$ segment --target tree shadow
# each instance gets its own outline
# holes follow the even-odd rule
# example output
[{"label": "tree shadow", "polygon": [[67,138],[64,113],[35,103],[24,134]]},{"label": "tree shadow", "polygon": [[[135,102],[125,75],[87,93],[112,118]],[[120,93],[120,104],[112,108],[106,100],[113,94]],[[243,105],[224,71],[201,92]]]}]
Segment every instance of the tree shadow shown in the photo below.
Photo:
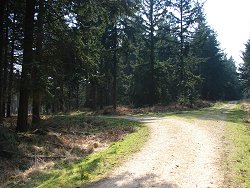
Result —
[{"label": "tree shadow", "polygon": [[[148,187],[167,188],[176,188],[181,187],[177,185],[177,184],[169,182],[166,181],[161,179],[156,175],[151,173],[137,178],[133,178],[130,174],[129,172],[124,172],[123,174],[117,175],[113,177],[108,177],[96,182],[91,183],[80,188],[129,188]],[[123,181],[126,180],[125,182]]]},{"label": "tree shadow", "polygon": [[[209,108],[211,109],[207,109],[204,111],[194,111],[190,112],[182,113],[177,114],[178,116],[183,118],[190,119],[194,118],[206,121],[211,121],[211,120],[228,122],[231,123],[235,123],[242,122],[244,121],[244,117],[246,113],[241,109],[234,109],[222,108],[218,109],[214,108]],[[166,115],[165,117],[167,117]]]},{"label": "tree shadow", "polygon": [[121,118],[134,121],[138,121],[142,123],[149,123],[155,120],[159,120],[159,117],[155,116],[119,116],[116,118]]}]

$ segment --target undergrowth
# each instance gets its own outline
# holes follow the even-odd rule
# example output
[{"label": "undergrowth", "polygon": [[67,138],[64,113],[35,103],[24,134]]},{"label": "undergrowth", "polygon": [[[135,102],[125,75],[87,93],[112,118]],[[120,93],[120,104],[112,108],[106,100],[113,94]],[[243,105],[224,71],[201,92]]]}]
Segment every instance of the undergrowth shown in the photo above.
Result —
[{"label": "undergrowth", "polygon": [[[128,128],[130,133],[116,142],[114,142],[106,149],[96,153],[91,154],[81,159],[76,161],[68,160],[67,159],[58,161],[50,168],[46,170],[42,170],[35,172],[24,181],[10,184],[6,187],[19,188],[46,188],[69,187],[73,187],[83,185],[90,182],[95,181],[99,179],[104,177],[114,166],[118,166],[123,161],[128,158],[128,156],[137,151],[141,148],[147,139],[149,134],[148,128],[140,123],[133,121],[121,119],[105,118],[91,118],[91,122],[98,121],[98,126],[93,126],[89,134],[97,133],[105,129],[113,130],[119,128],[125,129]],[[54,117],[53,120],[48,121],[47,123],[54,123],[58,126],[59,125],[64,126],[64,124],[68,126],[68,122],[72,122],[73,124],[77,124],[77,122],[87,121],[85,116],[79,115],[77,116],[62,116]],[[100,125],[100,121],[105,123],[105,128]]]}]

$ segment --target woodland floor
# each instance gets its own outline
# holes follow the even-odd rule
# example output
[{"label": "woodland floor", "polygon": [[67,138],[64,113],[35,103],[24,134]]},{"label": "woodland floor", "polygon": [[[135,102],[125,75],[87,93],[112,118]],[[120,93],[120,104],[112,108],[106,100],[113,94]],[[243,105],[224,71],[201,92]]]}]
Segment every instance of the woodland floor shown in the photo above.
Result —
[{"label": "woodland floor", "polygon": [[105,149],[112,143],[122,139],[126,135],[134,131],[133,124],[128,125],[128,122],[116,121],[112,120],[108,121],[101,118],[87,118],[81,115],[72,116],[66,115],[68,116],[62,116],[48,117],[42,121],[41,125],[36,130],[25,133],[20,133],[16,134],[14,131],[15,127],[16,118],[6,119],[5,123],[5,127],[1,127],[0,134],[0,187],[8,182],[25,182],[30,176],[35,174],[42,170],[48,170],[54,166],[58,161],[65,160],[69,163],[85,157],[92,153],[100,151]]},{"label": "woodland floor", "polygon": [[[209,108],[201,111],[172,113],[164,114],[165,113],[150,114],[155,109],[143,109],[141,113],[148,116],[122,116],[118,117],[143,122],[149,127],[151,132],[149,140],[145,144],[141,151],[133,155],[123,164],[119,167],[115,169],[105,178],[97,182],[90,184],[84,187],[105,188],[117,187],[121,188],[138,187],[181,187],[188,188],[197,187],[201,188],[210,187],[230,187],[230,171],[228,171],[225,160],[228,154],[228,142],[224,135],[226,130],[227,121],[227,114],[233,111],[236,105],[232,103],[222,105],[218,108]],[[74,122],[74,126],[72,126],[72,119],[66,120],[58,115],[57,119],[49,119],[44,121],[46,129],[38,132],[31,132],[24,134],[18,134],[17,138],[10,134],[8,140],[13,139],[13,142],[18,142],[22,139],[22,143],[18,145],[13,144],[12,148],[4,149],[13,153],[2,153],[2,155],[9,155],[7,159],[1,158],[0,163],[0,179],[2,184],[8,181],[18,181],[23,180],[39,168],[49,168],[54,161],[66,158],[74,160],[78,158],[84,157],[93,152],[102,150],[108,146],[112,142],[120,140],[126,135],[134,131],[132,126],[130,130],[121,126],[117,128],[111,127],[105,121],[93,119],[80,119]],[[7,129],[12,131],[14,124],[13,119],[8,122]],[[127,108],[124,110],[119,110],[119,115],[129,114]],[[248,111],[250,111],[250,106],[248,102],[242,106]],[[131,114],[139,114],[134,112],[132,110]]]},{"label": "woodland floor", "polygon": [[208,111],[200,116],[196,114],[191,118],[189,112],[188,119],[184,114],[180,116],[156,117],[133,117],[132,119],[144,122],[151,128],[151,136],[149,140],[141,151],[133,156],[123,165],[116,169],[105,179],[88,186],[90,187],[101,188],[110,187],[108,188],[117,187],[132,187],[181,187],[188,188],[197,187],[201,188],[210,187],[228,187],[226,167],[224,161],[226,153],[226,147],[227,143],[225,143],[224,134],[226,122],[226,115],[234,106],[234,104],[228,104],[217,110]]}]

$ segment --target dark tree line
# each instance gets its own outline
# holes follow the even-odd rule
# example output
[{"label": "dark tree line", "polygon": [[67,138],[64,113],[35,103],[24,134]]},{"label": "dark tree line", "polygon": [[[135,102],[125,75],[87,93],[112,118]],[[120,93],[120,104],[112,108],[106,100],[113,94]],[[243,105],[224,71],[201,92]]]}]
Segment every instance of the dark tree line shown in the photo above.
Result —
[{"label": "dark tree line", "polygon": [[241,64],[240,71],[240,77],[242,85],[242,89],[245,97],[249,97],[250,95],[250,38],[245,45],[245,49],[242,55],[242,58],[244,62],[242,66]]},{"label": "dark tree line", "polygon": [[[0,15],[0,120],[11,115],[18,109],[17,131],[27,131],[30,127],[28,123],[28,114],[32,113],[32,126],[35,127],[40,122],[40,114],[64,112],[76,110],[80,110],[84,107],[96,109],[111,105],[115,110],[118,104],[127,104],[137,106],[163,104],[174,102],[184,103],[192,106],[197,99],[214,100],[232,100],[240,97],[239,80],[234,61],[221,50],[214,31],[207,25],[203,10],[203,4],[188,0],[99,0],[74,1],[64,0],[24,0],[20,1],[8,0],[0,0]],[[246,76],[247,64],[242,70]],[[243,58],[248,59],[246,51]]]}]

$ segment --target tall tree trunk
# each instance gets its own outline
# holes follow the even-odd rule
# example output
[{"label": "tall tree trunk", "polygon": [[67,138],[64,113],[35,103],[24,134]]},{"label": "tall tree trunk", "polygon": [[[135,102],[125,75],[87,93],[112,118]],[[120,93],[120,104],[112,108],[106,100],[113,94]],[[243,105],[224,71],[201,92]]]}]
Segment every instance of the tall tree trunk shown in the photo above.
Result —
[{"label": "tall tree trunk", "polygon": [[33,42],[34,22],[34,18],[35,4],[36,0],[26,0],[25,20],[24,31],[24,44],[23,59],[22,70],[20,86],[20,95],[18,112],[17,125],[16,130],[20,132],[24,132],[28,130],[28,107],[29,93],[30,71],[33,59],[33,54],[32,48]]},{"label": "tall tree trunk", "polygon": [[[15,25],[13,28],[13,35],[11,47],[11,59],[9,65],[9,75],[8,90],[7,107],[7,112],[6,117],[10,117],[11,115],[11,109],[12,95],[13,79],[14,63],[14,57],[15,41]],[[15,14],[14,16],[14,21],[15,19]]]},{"label": "tall tree trunk", "polygon": [[154,66],[155,62],[155,58],[154,49],[155,49],[154,42],[154,9],[153,4],[154,6],[154,2],[155,1],[151,0],[150,5],[150,81],[149,94],[151,94],[147,97],[149,97],[149,101],[150,105],[153,105],[156,101],[156,92],[155,75]]},{"label": "tall tree trunk", "polygon": [[117,24],[115,21],[114,30],[115,28],[114,39],[114,44],[115,42],[114,49],[114,55],[113,59],[114,63],[113,61],[114,65],[113,63],[114,67],[113,74],[113,90],[112,94],[113,98],[113,109],[116,110],[117,106],[117,46],[118,48],[117,41],[118,43],[117,38],[118,37],[117,34],[118,36],[117,31]]},{"label": "tall tree trunk", "polygon": [[[2,83],[3,79],[2,80],[3,72],[3,59],[4,61],[3,55],[4,39],[4,20],[5,6],[7,1],[5,0],[0,0],[0,6],[1,4],[0,9],[0,107],[2,107],[3,101],[3,92],[2,94],[3,88],[3,81]],[[2,110],[0,110],[0,124],[2,124],[3,118]]]},{"label": "tall tree trunk", "polygon": [[91,81],[91,93],[92,105],[92,109],[95,110],[96,110],[97,106],[97,86],[94,80],[92,83]]},{"label": "tall tree trunk", "polygon": [[181,41],[179,42],[181,42],[180,47],[181,48],[180,51],[181,55],[180,53],[180,85],[179,94],[183,94],[184,90],[185,92],[184,86],[185,88],[185,81],[186,81],[184,77],[184,70],[185,72],[184,67],[184,37],[183,20],[183,0],[181,0],[180,11],[180,17],[181,15],[180,22],[180,37]]},{"label": "tall tree trunk", "polygon": [[[38,66],[37,64],[33,66],[32,74],[33,88],[32,86],[33,91],[32,104],[32,125],[34,125],[40,122],[40,101],[41,95],[40,97],[41,91],[41,85],[40,87],[41,81],[41,74],[39,68],[39,64]],[[36,62],[42,62],[40,61],[42,58],[42,53],[43,33],[44,15],[45,13],[44,0],[40,0],[39,3],[39,9],[37,25],[37,32],[36,51]]]},{"label": "tall tree trunk", "polygon": [[73,88],[73,86],[72,88],[69,84],[68,87],[68,98],[67,105],[68,103],[66,111],[69,112],[71,111],[71,106],[72,106],[71,102],[72,96],[73,90],[72,92]]},{"label": "tall tree trunk", "polygon": [[77,83],[76,90],[76,106],[75,106],[78,111],[79,109],[79,83]]},{"label": "tall tree trunk", "polygon": [[9,51],[8,48],[9,42],[8,38],[9,34],[8,34],[9,32],[8,23],[7,19],[8,21],[8,6],[6,9],[6,16],[5,20],[6,18],[5,26],[6,30],[5,31],[5,39],[4,46],[5,44],[4,51],[4,58],[3,75],[3,91],[2,95],[3,97],[2,102],[3,100],[2,104],[2,108],[1,106],[3,117],[5,117],[6,105],[7,99],[6,101],[7,97],[7,87],[8,83],[7,79],[8,75],[8,55]]},{"label": "tall tree trunk", "polygon": [[66,95],[64,91],[64,84],[65,83],[61,82],[59,84],[60,89],[59,90],[58,96],[59,100],[58,99],[59,105],[58,104],[59,108],[57,112],[61,112],[65,113],[66,111],[66,105],[65,107],[66,103],[65,98]]},{"label": "tall tree trunk", "polygon": [[102,85],[99,90],[99,98],[100,96],[99,100],[100,108],[102,111],[103,107],[103,91],[104,89]]}]

